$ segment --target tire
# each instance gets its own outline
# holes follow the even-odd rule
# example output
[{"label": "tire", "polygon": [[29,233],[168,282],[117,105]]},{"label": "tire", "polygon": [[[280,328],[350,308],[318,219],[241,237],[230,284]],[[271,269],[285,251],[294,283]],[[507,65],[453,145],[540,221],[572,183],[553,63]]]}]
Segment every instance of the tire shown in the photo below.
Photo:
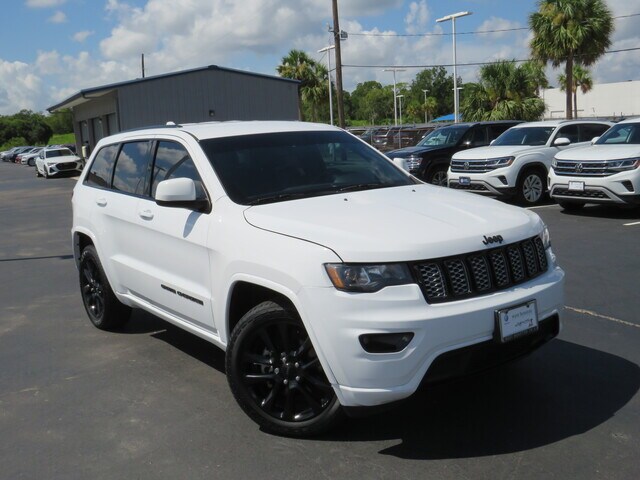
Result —
[{"label": "tire", "polygon": [[562,201],[558,201],[558,203],[563,210],[571,212],[577,211],[582,209],[585,205],[585,203],[581,202]]},{"label": "tire", "polygon": [[45,167],[43,167],[43,172],[44,172],[43,174],[44,178],[48,180],[50,177],[47,171],[47,168]]},{"label": "tire", "polygon": [[531,206],[536,205],[543,200],[546,190],[546,171],[545,173],[540,169],[527,169],[519,176],[516,188],[517,189],[516,198],[519,203],[526,206]]},{"label": "tire", "polygon": [[39,171],[37,166],[35,167],[36,177],[38,178],[42,177],[42,176]]},{"label": "tire", "polygon": [[85,309],[93,325],[102,330],[114,330],[120,328],[129,320],[131,313],[131,308],[121,303],[111,289],[95,248],[91,245],[86,247],[81,254],[79,265],[79,278],[81,294]]},{"label": "tire", "polygon": [[272,301],[264,301],[245,314],[234,329],[226,351],[226,370],[229,385],[236,400],[245,413],[266,431],[279,435],[301,437],[317,435],[333,427],[342,417],[342,409],[336,396],[323,371],[304,326],[296,313]]},{"label": "tire", "polygon": [[433,169],[429,174],[427,183],[434,185],[445,187],[447,186],[447,174],[448,168],[444,166],[438,166]]}]

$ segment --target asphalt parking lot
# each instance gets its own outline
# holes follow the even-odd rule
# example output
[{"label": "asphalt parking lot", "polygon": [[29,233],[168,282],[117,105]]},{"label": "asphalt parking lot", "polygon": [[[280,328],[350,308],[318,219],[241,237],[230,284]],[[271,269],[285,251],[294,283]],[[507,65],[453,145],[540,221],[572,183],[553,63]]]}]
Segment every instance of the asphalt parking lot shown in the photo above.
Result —
[{"label": "asphalt parking lot", "polygon": [[436,478],[440,479],[515,478],[638,479],[640,470],[640,211],[587,206],[580,214],[564,214],[556,204],[536,208],[550,228],[554,249],[567,274],[564,328],[558,338],[521,361],[481,375],[439,385],[417,393],[399,409],[371,417],[348,420],[341,428],[315,440],[296,440],[263,434],[235,403],[225,380],[223,353],[210,344],[144,312],[137,311],[124,331],[104,333],[91,326],[82,307],[70,243],[72,178],[36,179],[33,168],[0,162],[0,479],[199,478],[249,479],[254,478]]}]

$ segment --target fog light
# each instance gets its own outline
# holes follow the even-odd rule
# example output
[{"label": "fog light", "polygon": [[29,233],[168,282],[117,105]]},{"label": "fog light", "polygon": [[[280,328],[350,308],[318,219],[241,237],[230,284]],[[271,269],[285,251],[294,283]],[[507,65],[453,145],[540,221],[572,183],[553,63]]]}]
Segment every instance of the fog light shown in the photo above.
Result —
[{"label": "fog light", "polygon": [[369,353],[394,353],[402,351],[411,341],[414,336],[413,332],[402,332],[404,333],[374,334],[366,334],[360,335],[359,340],[363,349]]}]

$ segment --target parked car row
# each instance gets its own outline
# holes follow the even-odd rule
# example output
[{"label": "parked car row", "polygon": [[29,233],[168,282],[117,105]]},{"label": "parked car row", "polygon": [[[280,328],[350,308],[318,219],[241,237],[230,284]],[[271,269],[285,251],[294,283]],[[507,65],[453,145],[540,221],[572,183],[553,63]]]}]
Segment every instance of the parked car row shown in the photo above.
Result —
[{"label": "parked car row", "polygon": [[71,148],[67,145],[48,145],[44,147],[25,146],[21,147],[15,147],[7,151],[0,153],[0,157],[5,161],[35,167],[36,176],[48,178],[62,173],[77,172],[81,172],[83,168],[84,164],[81,158],[74,153],[75,147]]},{"label": "parked car row", "polygon": [[640,119],[630,119],[617,124],[601,120],[560,120],[524,123],[514,122],[484,122],[453,125],[436,130],[422,140],[417,146],[389,152],[388,157],[401,161],[404,167],[421,180],[442,186],[493,196],[512,198],[525,205],[535,205],[542,201],[547,193],[565,209],[577,209],[589,203],[640,204]]},{"label": "parked car row", "polygon": [[374,147],[383,152],[387,152],[393,150],[415,145],[425,137],[429,133],[442,125],[433,124],[426,124],[422,125],[410,125],[363,128],[350,128],[349,131]]}]

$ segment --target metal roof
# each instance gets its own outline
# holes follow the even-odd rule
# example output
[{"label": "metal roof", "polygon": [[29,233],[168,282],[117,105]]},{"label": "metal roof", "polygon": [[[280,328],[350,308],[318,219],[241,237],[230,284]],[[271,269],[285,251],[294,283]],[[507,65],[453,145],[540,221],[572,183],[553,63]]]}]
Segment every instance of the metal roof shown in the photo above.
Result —
[{"label": "metal roof", "polygon": [[297,80],[275,76],[222,67],[215,65],[211,65],[202,67],[163,74],[130,80],[84,89],[66,99],[59,103],[47,108],[50,113],[66,108],[70,108],[86,102],[94,98],[97,98],[114,91],[124,86],[157,80],[203,71],[212,70],[216,70],[230,72],[252,76],[294,83],[301,83]]}]

